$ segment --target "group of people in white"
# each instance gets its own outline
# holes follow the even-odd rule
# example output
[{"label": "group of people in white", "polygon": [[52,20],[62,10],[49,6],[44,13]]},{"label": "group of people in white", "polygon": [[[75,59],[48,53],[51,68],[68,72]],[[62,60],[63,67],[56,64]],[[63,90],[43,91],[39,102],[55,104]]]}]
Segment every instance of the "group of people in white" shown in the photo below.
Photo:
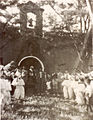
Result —
[{"label": "group of people in white", "polygon": [[84,73],[82,72],[78,73],[70,74],[66,71],[64,74],[60,72],[56,74],[54,74],[55,77],[49,81],[48,81],[47,85],[48,87],[46,88],[51,89],[51,83],[53,88],[53,90],[57,91],[59,90],[62,94],[65,100],[66,99],[70,100],[81,106],[85,105],[87,106],[87,110],[92,111],[93,99],[93,71],[92,71],[88,73]]},{"label": "group of people in white", "polygon": [[[58,72],[60,73],[53,74],[52,77],[48,76],[46,83],[46,87],[48,92],[51,92],[52,89],[52,93],[56,93],[61,91],[62,95],[63,95],[64,99],[74,100],[77,104],[82,106],[83,105],[87,105],[87,110],[90,109],[88,110],[92,111],[93,97],[93,72],[85,73],[81,72],[81,73],[70,74],[67,72],[63,74],[64,73]],[[14,67],[14,61],[11,61],[10,63],[4,66],[5,65],[0,65],[0,105],[1,109],[3,109],[5,105],[9,105],[11,102],[11,91],[14,89],[11,87],[15,87],[14,94],[12,96],[13,98],[18,99],[24,99],[25,95],[25,80],[23,79],[25,75],[26,72],[25,69],[21,68],[22,69]],[[10,78],[11,76],[12,80]]]},{"label": "group of people in white", "polygon": [[[15,92],[14,90],[13,98],[17,99],[21,98],[19,99],[23,99],[25,96],[25,88],[24,90],[25,83],[23,77],[24,75],[22,74],[22,70],[13,68],[14,63],[13,61],[11,62],[5,66],[1,65],[0,66],[0,103],[1,111],[7,104],[8,106],[11,102],[11,95],[12,87],[15,87]],[[11,80],[10,78],[11,76]]]}]

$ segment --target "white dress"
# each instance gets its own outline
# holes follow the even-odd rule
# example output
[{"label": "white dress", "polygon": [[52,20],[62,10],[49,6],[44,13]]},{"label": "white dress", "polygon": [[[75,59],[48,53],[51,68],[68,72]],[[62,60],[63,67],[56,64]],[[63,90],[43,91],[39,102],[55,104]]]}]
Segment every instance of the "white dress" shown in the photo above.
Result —
[{"label": "white dress", "polygon": [[11,85],[11,84],[6,78],[5,83],[5,99],[7,106],[11,101],[11,96],[10,91],[12,90]]},{"label": "white dress", "polygon": [[1,78],[0,81],[0,103],[3,108],[5,104],[7,104],[6,94],[7,96],[6,91],[6,80],[3,78]]},{"label": "white dress", "polygon": [[65,80],[62,82],[63,90],[63,94],[64,98],[67,98],[65,99],[69,98],[68,88],[69,86],[69,80]]},{"label": "white dress", "polygon": [[71,100],[72,98],[72,101],[75,97],[73,86],[73,81],[71,80],[69,80],[69,84],[68,89],[69,99]]},{"label": "white dress", "polygon": [[76,98],[76,89],[78,85],[78,81],[73,80],[71,86],[72,84],[72,87]]},{"label": "white dress", "polygon": [[74,89],[76,97],[76,101],[78,105],[82,105],[85,104],[85,95],[84,97],[85,89],[85,85],[83,84],[77,84],[76,88]]},{"label": "white dress", "polygon": [[3,102],[4,98],[5,88],[4,79],[1,79],[0,77],[0,108],[3,108],[5,103]]},{"label": "white dress", "polygon": [[[89,86],[88,84],[85,90],[85,96],[87,100],[89,103],[87,104],[92,104],[93,106],[93,87],[91,83],[90,84]],[[87,95],[88,95],[88,96],[87,97]]]},{"label": "white dress", "polygon": [[12,83],[13,86],[17,86],[16,87],[14,94],[14,97],[17,99],[23,99],[25,95],[24,84],[25,86],[24,80],[21,78],[15,78]]}]

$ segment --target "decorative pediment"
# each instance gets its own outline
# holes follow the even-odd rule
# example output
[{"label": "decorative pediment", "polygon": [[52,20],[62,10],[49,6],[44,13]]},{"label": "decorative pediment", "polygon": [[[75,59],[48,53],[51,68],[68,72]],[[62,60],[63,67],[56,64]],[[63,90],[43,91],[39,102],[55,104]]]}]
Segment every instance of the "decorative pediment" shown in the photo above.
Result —
[{"label": "decorative pediment", "polygon": [[31,12],[35,14],[38,14],[36,13],[41,11],[42,13],[44,10],[34,3],[30,1],[29,2],[21,4],[22,5],[18,5],[21,11],[25,11],[26,13]]}]

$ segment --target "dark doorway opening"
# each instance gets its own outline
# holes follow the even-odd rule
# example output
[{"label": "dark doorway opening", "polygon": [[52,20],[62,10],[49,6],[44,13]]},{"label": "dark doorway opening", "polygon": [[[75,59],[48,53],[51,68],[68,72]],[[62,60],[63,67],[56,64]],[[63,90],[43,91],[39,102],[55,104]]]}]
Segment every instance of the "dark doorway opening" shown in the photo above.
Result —
[{"label": "dark doorway opening", "polygon": [[41,70],[43,74],[44,70],[44,66],[41,60],[38,58],[34,56],[27,56],[23,58],[22,58],[18,64],[18,66],[22,68],[22,67],[26,67],[25,68],[27,71],[27,73],[24,79],[25,83],[25,88],[26,96],[29,96],[33,94],[37,94],[38,93],[38,89],[40,89],[40,84],[43,82],[39,81],[42,79],[40,79],[40,75],[39,74]]}]

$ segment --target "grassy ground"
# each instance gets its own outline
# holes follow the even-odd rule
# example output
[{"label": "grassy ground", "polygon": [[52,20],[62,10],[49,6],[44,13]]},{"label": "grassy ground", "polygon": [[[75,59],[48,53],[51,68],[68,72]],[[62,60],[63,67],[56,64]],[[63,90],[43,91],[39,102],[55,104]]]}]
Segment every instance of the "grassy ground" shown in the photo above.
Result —
[{"label": "grassy ground", "polygon": [[2,119],[0,120],[93,120],[93,113],[91,112],[87,112],[85,108],[86,108],[85,106],[79,107],[81,106],[76,105],[73,101],[65,100],[60,97],[41,96],[34,96],[30,97],[26,97],[23,101],[18,101],[14,100],[11,105],[7,106],[6,107],[4,111],[2,111]]}]

